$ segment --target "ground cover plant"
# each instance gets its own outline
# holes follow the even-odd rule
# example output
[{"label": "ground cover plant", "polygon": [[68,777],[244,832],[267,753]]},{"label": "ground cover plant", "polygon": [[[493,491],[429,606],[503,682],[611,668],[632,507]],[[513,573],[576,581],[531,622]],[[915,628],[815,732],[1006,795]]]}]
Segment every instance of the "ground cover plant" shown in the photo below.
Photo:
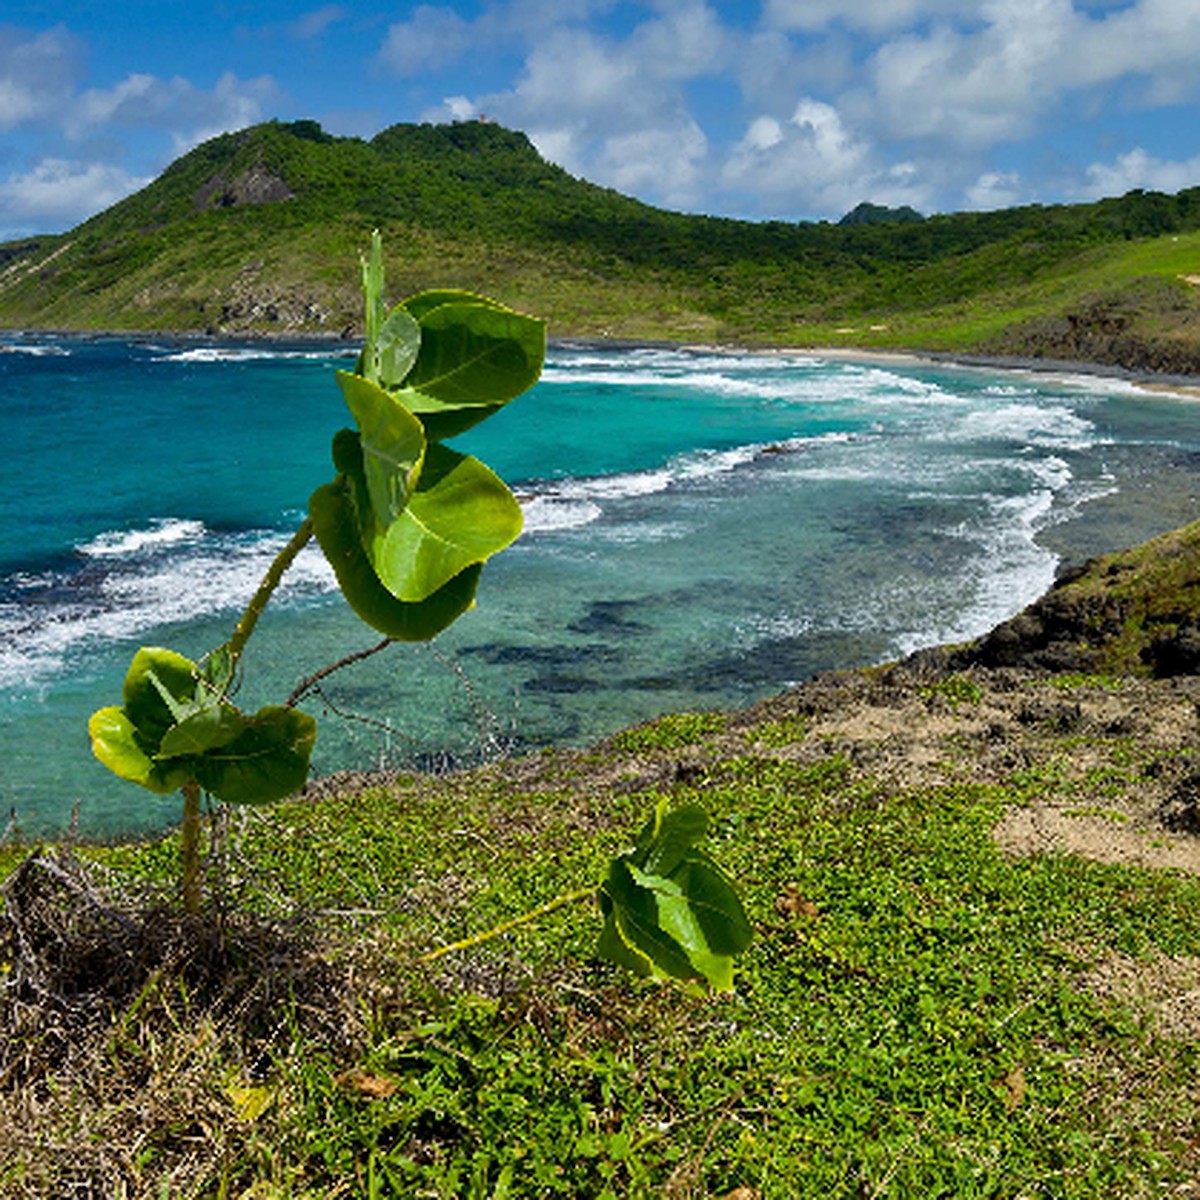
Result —
[{"label": "ground cover plant", "polygon": [[[1196,682],[975,667],[949,671],[927,662],[823,678],[745,713],[668,716],[582,752],[554,751],[445,778],[364,779],[232,816],[208,881],[218,903],[304,938],[308,954],[269,998],[245,980],[232,996],[165,963],[134,980],[117,1010],[30,1079],[8,1064],[0,1095],[0,1195],[56,1195],[85,1182],[100,1195],[265,1196],[1071,1197],[1193,1195],[1200,1162],[1195,1078],[1200,1017],[1200,854],[1186,824],[1194,815]],[[737,873],[757,938],[740,961],[736,992],[705,996],[643,982],[596,958],[594,936],[565,909],[459,953],[413,966],[426,951],[502,923],[603,869],[640,813],[664,799],[709,810],[713,851]],[[73,850],[91,869],[156,886],[172,877],[175,839]],[[1013,841],[1014,818],[1062,823],[1139,847],[1144,858],[1066,854],[1049,842],[1032,855]],[[249,973],[273,952],[240,934],[232,914],[225,936]]]}]

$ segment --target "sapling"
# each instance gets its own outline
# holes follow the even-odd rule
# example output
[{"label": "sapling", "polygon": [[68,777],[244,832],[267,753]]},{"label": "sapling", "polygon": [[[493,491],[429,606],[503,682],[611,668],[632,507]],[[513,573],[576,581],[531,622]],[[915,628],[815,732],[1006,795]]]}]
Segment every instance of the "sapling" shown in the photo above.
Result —
[{"label": "sapling", "polygon": [[[545,353],[545,323],[472,293],[448,289],[422,292],[389,309],[385,302],[381,240],[377,232],[362,263],[366,337],[354,371],[337,371],[337,383],[355,424],[332,437],[335,478],[311,494],[307,518],[275,558],[227,642],[197,662],[164,647],[143,647],[135,654],[124,681],[122,705],[99,709],[88,724],[94,753],[115,774],[159,794],[182,793],[181,894],[187,912],[200,912],[200,802],[202,792],[230,804],[269,804],[304,785],[317,732],[316,720],[296,707],[303,687],[282,703],[245,714],[231,699],[248,639],[289,566],[313,537],[330,563],[345,600],[363,621],[394,641],[430,640],[473,606],[483,564],[522,532],[522,510],[508,487],[483,463],[444,444],[493,414],[538,381]],[[716,988],[730,987],[733,959],[751,935],[735,891],[715,863],[694,846],[705,828],[706,816],[696,807],[671,811],[659,805],[631,851],[615,859],[601,889],[569,894],[542,910],[582,896],[598,896],[605,921],[598,952],[640,974],[703,979]]]}]

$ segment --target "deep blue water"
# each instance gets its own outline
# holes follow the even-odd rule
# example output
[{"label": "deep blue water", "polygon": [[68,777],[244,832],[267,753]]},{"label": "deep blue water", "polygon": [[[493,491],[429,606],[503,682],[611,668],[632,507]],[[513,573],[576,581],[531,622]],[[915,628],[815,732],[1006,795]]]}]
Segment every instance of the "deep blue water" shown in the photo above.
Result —
[{"label": "deep blue water", "polygon": [[[1041,594],[1063,559],[1126,545],[1192,516],[1200,405],[1097,378],[1059,378],[917,363],[558,346],[540,385],[459,442],[512,482],[526,509],[526,534],[486,568],[477,606],[431,647],[396,647],[332,678],[311,711],[323,717],[315,765],[322,772],[587,740],[666,710],[741,705],[824,669],[887,659],[922,645],[976,635]],[[0,423],[7,468],[0,496],[0,806],[30,832],[63,827],[77,801],[81,828],[97,834],[157,828],[176,819],[177,804],[116,781],[90,757],[85,722],[94,708],[118,701],[124,668],[139,644],[166,644],[196,658],[225,639],[274,553],[302,518],[309,492],[330,477],[329,437],[348,421],[332,371],[350,362],[332,349],[9,336],[0,342]],[[317,550],[304,552],[254,635],[241,702],[276,702],[321,665],[379,640],[348,613]]]}]

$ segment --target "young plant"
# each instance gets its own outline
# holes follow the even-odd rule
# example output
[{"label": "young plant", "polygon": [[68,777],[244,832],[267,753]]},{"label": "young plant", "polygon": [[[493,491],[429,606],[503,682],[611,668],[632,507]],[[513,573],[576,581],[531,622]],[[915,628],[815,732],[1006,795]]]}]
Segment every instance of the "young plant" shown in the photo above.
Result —
[{"label": "young plant", "polygon": [[[313,536],[330,563],[344,598],[363,621],[395,641],[432,639],[473,605],[483,564],[520,535],[523,514],[509,488],[482,462],[443,444],[491,415],[537,382],[545,354],[545,323],[473,294],[454,290],[425,291],[387,309],[379,233],[362,263],[366,338],[354,371],[337,371],[337,381],[355,426],[332,437],[334,480],[312,492],[307,518],[273,562],[228,642],[197,663],[169,649],[145,646],[136,653],[124,681],[123,703],[93,713],[89,728],[94,755],[115,774],[159,794],[183,793],[182,896],[188,912],[200,911],[200,792],[232,804],[261,804],[280,799],[304,785],[317,732],[315,719],[294,707],[301,688],[285,703],[245,714],[230,699],[247,641],[288,567]],[[730,987],[732,957],[747,945],[750,932],[735,893],[717,866],[694,846],[707,820],[698,808],[668,812],[661,804],[631,852],[616,859],[598,896],[606,919],[599,952],[641,974],[706,979],[713,987]]]}]

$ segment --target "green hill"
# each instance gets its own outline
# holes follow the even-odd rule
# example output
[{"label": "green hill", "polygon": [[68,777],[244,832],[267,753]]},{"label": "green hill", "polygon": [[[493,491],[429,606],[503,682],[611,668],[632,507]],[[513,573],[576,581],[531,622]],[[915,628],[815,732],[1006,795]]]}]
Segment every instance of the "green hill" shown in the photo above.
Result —
[{"label": "green hill", "polygon": [[432,285],[473,288],[547,317],[555,334],[887,346],[1093,358],[1151,370],[1200,371],[1200,187],[1171,196],[1139,192],[1099,203],[842,223],[751,222],[667,212],[573,177],[542,159],[524,135],[493,124],[395,125],[370,140],[333,137],[313,121],[271,122],[213,139],[180,158],[149,186],[67,233],[0,245],[0,324],[10,327],[275,333],[348,332],[357,320],[356,257],[374,227],[380,228],[391,251],[390,278],[396,296]]}]

